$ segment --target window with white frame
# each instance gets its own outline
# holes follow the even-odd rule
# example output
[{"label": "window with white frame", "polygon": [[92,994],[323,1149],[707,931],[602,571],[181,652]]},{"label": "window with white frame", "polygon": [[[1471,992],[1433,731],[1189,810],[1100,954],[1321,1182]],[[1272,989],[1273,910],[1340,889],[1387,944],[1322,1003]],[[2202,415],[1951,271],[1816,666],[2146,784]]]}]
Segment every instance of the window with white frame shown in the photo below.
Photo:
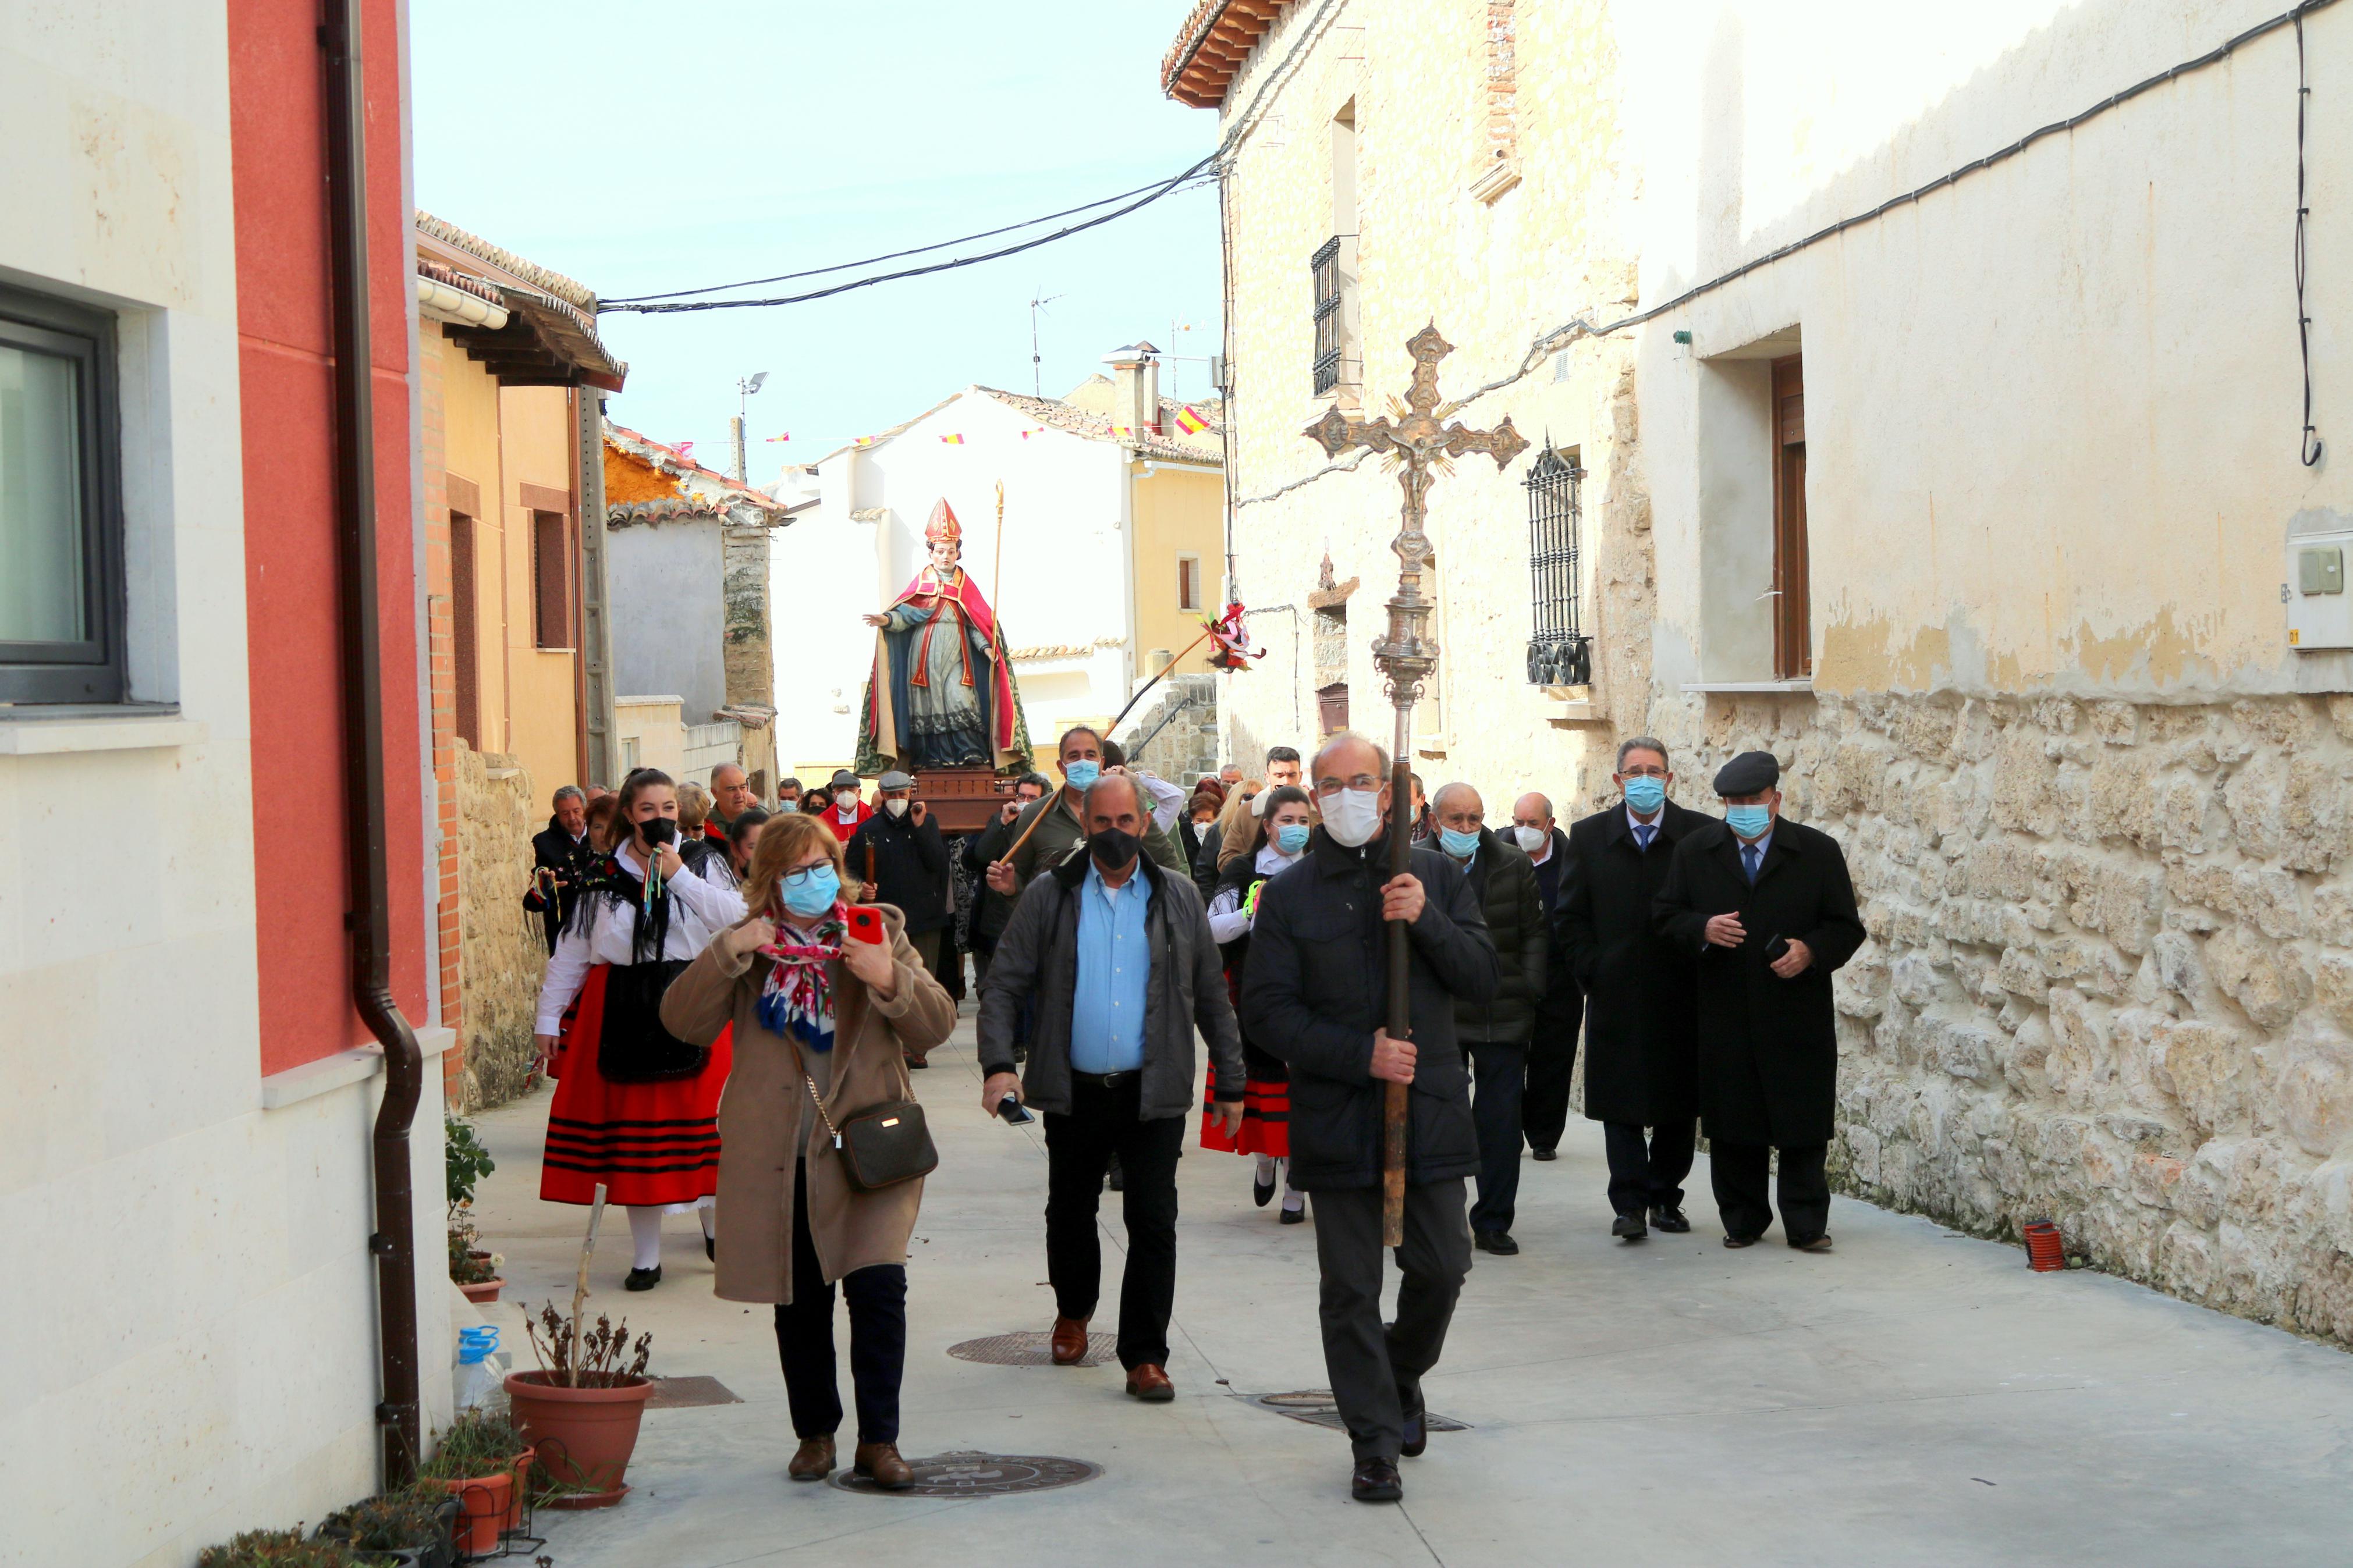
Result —
[{"label": "window with white frame", "polygon": [[110,314],[27,291],[0,286],[0,701],[28,703],[111,703],[124,699],[123,573],[116,428],[114,321]]},{"label": "window with white frame", "polygon": [[1200,558],[1196,555],[1186,554],[1177,556],[1177,608],[1183,612],[1198,612],[1202,606]]}]

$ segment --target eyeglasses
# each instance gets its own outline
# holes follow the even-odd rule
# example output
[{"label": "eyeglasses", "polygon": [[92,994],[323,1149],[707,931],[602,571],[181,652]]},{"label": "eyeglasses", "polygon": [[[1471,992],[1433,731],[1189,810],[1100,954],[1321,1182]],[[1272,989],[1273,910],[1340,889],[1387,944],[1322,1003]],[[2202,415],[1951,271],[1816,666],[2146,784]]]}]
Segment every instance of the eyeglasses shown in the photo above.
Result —
[{"label": "eyeglasses", "polygon": [[1335,795],[1344,789],[1362,792],[1377,790],[1383,781],[1370,773],[1359,773],[1345,781],[1333,777],[1316,781],[1315,792],[1319,796],[1327,797]]},{"label": "eyeglasses", "polygon": [[818,861],[786,873],[779,879],[784,885],[797,888],[804,888],[812,884],[818,872],[830,872],[831,867],[829,861]]},{"label": "eyeglasses", "polygon": [[1624,769],[1620,776],[1628,778],[1638,777],[1648,777],[1664,780],[1672,776],[1670,770],[1662,767],[1644,766],[1637,766]]}]

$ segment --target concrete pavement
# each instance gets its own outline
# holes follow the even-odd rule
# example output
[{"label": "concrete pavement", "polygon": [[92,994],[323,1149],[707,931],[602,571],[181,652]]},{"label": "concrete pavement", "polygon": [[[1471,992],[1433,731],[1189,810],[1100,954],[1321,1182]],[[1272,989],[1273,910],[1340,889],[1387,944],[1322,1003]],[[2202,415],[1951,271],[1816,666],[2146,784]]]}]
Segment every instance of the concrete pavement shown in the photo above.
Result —
[{"label": "concrete pavement", "polygon": [[[1667,1563],[2344,1563],[2353,1547],[2353,1356],[2095,1274],[2033,1275],[2021,1252],[1840,1198],[1831,1257],[1720,1247],[1703,1161],[1692,1184],[1693,1234],[1629,1245],[1609,1239],[1599,1128],[1575,1121],[1557,1163],[1523,1165],[1517,1258],[1476,1258],[1442,1362],[1426,1382],[1431,1409],[1469,1424],[1406,1464],[1403,1506],[1352,1503],[1345,1436],[1266,1411],[1247,1396],[1326,1385],[1316,1328],[1314,1232],[1250,1205],[1249,1161],[1192,1149],[1183,1162],[1172,1405],[1143,1406],[1123,1396],[1119,1369],[1003,1368],[950,1358],[953,1342],[1051,1324],[1042,1246],[1043,1141],[981,1115],[968,1018],[916,1083],[943,1152],[913,1244],[902,1449],[911,1458],[956,1450],[1066,1456],[1103,1466],[1099,1479],[1052,1491],[977,1500],[864,1497],[784,1479],[793,1445],[768,1310],[715,1300],[693,1220],[669,1221],[660,1288],[626,1295],[627,1226],[611,1215],[592,1279],[592,1305],[654,1332],[657,1373],[716,1375],[745,1403],[649,1413],[623,1506],[597,1513],[538,1515],[559,1568],[732,1568],[852,1558],[869,1564],[1506,1564],[1562,1562]],[[507,1300],[567,1298],[585,1211],[536,1200],[545,1092],[482,1116],[480,1132],[500,1163],[477,1201],[484,1242],[506,1255]],[[1103,1329],[1115,1321],[1119,1225],[1109,1206]],[[488,1310],[519,1346],[512,1307]]]}]

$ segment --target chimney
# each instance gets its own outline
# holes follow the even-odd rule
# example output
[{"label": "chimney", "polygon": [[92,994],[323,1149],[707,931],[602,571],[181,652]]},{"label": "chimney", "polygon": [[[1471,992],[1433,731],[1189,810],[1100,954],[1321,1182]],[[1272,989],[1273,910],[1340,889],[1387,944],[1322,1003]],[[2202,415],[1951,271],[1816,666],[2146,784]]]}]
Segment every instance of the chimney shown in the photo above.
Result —
[{"label": "chimney", "polygon": [[1103,363],[1112,367],[1114,393],[1112,418],[1113,425],[1129,426],[1140,433],[1161,434],[1161,422],[1156,348],[1145,341],[1115,350],[1103,357]]}]

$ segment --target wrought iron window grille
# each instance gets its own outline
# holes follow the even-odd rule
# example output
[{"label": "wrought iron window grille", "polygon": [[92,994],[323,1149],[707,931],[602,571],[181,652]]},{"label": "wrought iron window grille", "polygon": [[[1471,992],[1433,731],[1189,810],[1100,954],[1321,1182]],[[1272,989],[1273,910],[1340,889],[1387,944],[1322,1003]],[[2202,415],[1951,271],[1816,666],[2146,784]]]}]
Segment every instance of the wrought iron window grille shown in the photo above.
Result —
[{"label": "wrought iron window grille", "polygon": [[1314,358],[1313,363],[1313,391],[1318,396],[1333,390],[1342,380],[1344,341],[1344,289],[1341,257],[1344,236],[1335,236],[1313,254],[1311,263],[1314,296]]},{"label": "wrought iron window grille", "polygon": [[1590,637],[1582,631],[1579,569],[1582,468],[1576,448],[1563,455],[1547,441],[1524,481],[1529,499],[1532,631],[1526,652],[1527,680],[1533,685],[1572,686],[1590,684],[1591,676]]}]

